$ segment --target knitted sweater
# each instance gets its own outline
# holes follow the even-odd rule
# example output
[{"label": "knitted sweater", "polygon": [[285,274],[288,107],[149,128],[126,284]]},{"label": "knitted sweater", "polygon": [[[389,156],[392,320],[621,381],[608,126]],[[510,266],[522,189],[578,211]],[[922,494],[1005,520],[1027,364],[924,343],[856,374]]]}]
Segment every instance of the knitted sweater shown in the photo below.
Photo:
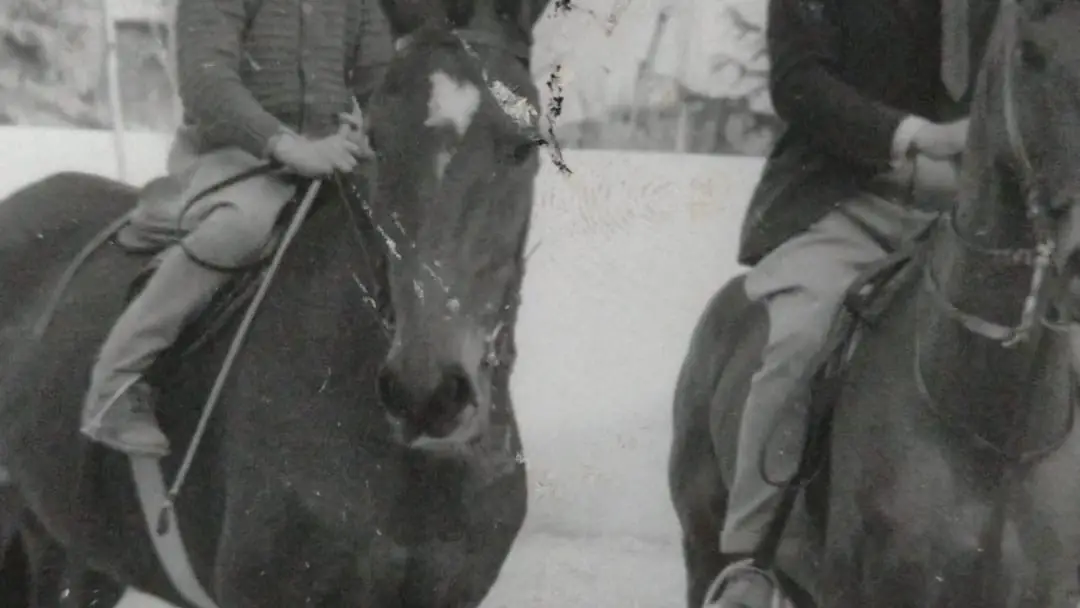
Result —
[{"label": "knitted sweater", "polygon": [[177,11],[178,76],[179,92],[185,111],[185,122],[193,128],[202,150],[237,146],[259,157],[267,156],[270,139],[287,129],[313,137],[330,135],[338,126],[338,113],[351,111],[354,96],[364,104],[392,53],[391,30],[375,0],[179,0]]}]

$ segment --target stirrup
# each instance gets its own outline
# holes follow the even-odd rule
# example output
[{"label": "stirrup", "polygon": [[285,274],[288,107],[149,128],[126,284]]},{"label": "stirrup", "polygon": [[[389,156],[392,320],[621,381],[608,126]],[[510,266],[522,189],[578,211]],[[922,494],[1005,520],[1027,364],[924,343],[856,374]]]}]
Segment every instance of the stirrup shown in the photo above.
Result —
[{"label": "stirrup", "polygon": [[715,608],[718,604],[724,590],[727,585],[733,577],[741,572],[748,570],[765,579],[770,585],[772,589],[770,608],[793,608],[793,605],[784,594],[779,580],[773,572],[755,566],[752,559],[747,558],[732,563],[722,570],[710,585],[703,599],[702,608]]}]

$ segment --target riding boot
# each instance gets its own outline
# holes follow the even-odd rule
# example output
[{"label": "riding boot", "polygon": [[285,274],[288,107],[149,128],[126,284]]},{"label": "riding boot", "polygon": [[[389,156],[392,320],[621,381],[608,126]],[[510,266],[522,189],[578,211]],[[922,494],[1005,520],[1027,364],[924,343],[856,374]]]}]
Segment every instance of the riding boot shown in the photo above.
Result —
[{"label": "riding boot", "polygon": [[705,608],[771,608],[778,605],[791,605],[788,601],[784,598],[776,580],[768,574],[755,568],[746,558],[732,564],[721,576],[724,579],[719,590],[720,597],[706,597],[704,604]]},{"label": "riding boot", "polygon": [[169,441],[160,429],[154,415],[153,389],[135,375],[131,383],[98,408],[98,413],[92,418],[88,419],[88,410],[84,410],[84,421],[81,432],[90,439],[116,450],[131,455],[161,457],[169,454]]},{"label": "riding boot", "polygon": [[197,264],[179,247],[175,247],[164,255],[159,266],[144,288],[119,318],[103,345],[91,378],[91,387],[84,405],[81,432],[90,439],[131,455],[163,456],[169,452],[169,442],[160,429],[154,416],[153,390],[142,380],[143,375],[161,352],[173,344],[188,321],[208,304],[217,290],[227,282],[229,275]]}]

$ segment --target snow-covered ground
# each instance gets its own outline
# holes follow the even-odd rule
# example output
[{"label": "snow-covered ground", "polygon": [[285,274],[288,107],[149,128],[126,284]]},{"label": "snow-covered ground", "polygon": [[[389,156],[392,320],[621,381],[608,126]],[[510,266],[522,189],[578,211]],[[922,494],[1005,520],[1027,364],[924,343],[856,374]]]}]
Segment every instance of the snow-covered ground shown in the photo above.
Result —
[{"label": "snow-covered ground", "polygon": [[[668,499],[665,477],[672,385],[696,317],[711,293],[738,270],[734,262],[739,225],[747,199],[761,168],[761,159],[569,150],[565,156],[575,175],[564,178],[547,162],[538,182],[533,238],[540,245],[530,261],[519,334],[520,359],[513,385],[532,485],[528,522],[485,608],[665,608],[682,606],[684,589],[675,518]],[[102,134],[0,129],[0,197],[31,179],[63,168],[114,174],[110,139]],[[130,181],[144,182],[163,166],[165,138],[138,134],[129,138]],[[132,593],[121,608],[157,608],[161,605]]]}]

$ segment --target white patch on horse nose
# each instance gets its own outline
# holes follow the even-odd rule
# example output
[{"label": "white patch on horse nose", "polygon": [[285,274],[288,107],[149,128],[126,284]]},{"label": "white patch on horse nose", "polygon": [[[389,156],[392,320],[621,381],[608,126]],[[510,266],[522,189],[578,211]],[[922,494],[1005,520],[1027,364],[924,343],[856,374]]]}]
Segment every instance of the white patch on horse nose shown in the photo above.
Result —
[{"label": "white patch on horse nose", "polygon": [[424,124],[431,127],[452,126],[461,138],[469,127],[480,104],[480,92],[475,86],[468,82],[460,83],[443,71],[439,70],[432,73],[429,78],[432,84],[431,94],[428,105],[429,114]]}]

